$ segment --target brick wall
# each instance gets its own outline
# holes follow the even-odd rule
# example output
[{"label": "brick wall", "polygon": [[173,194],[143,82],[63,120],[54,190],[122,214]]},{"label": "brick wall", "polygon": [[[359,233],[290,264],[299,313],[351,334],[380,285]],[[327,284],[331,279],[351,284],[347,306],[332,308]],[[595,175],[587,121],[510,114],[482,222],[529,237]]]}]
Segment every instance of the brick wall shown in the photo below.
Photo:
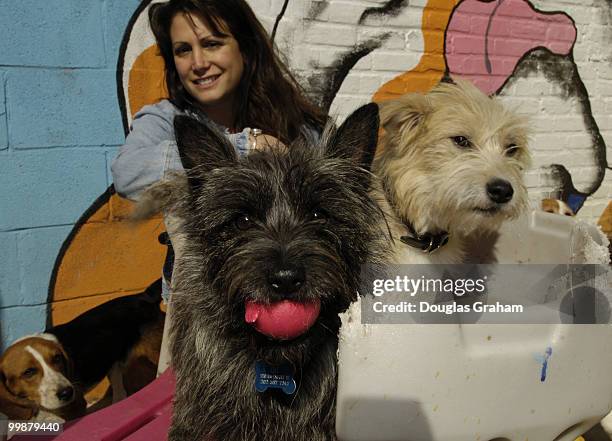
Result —
[{"label": "brick wall", "polygon": [[[612,185],[608,161],[612,139],[612,2],[608,0],[507,0],[500,2],[441,0],[337,0],[329,1],[287,0],[287,7],[277,26],[276,42],[305,88],[340,119],[364,102],[391,98],[405,92],[425,91],[439,80],[447,67],[453,76],[465,76],[533,119],[534,168],[528,173],[527,182],[534,205],[544,196],[563,194],[575,201],[581,218],[596,220],[612,197]],[[75,222],[111,182],[107,166],[124,138],[121,112],[115,78],[121,41],[129,20],[141,2],[134,0],[0,0],[0,23],[4,37],[0,41],[0,247],[4,257],[0,277],[0,339],[3,343],[44,327],[49,280],[55,259]],[[250,4],[271,32],[285,0],[250,0]],[[132,29],[132,42],[142,44],[144,29]],[[491,69],[487,70],[483,57],[486,38]]]},{"label": "brick wall", "polygon": [[[542,0],[538,1],[506,0],[502,3],[471,0],[416,0],[404,2],[396,9],[363,16],[368,8],[383,7],[389,2],[353,1],[291,2],[279,26],[277,44],[288,55],[289,63],[315,94],[326,87],[325,79],[343,66],[341,61],[366,48],[372,48],[348,71],[331,104],[331,110],[342,118],[357,106],[373,99],[388,99],[404,91],[426,91],[430,85],[423,79],[440,77],[446,67],[454,77],[467,77],[488,93],[498,94],[504,102],[531,117],[534,133],[532,145],[534,165],[527,178],[531,199],[536,207],[544,196],[571,198],[580,209],[579,217],[596,221],[612,198],[612,180],[609,169],[612,115],[612,51],[608,47],[612,39],[612,2],[604,0]],[[485,40],[483,34],[490,20],[489,48],[494,70],[488,74],[483,58]],[[253,1],[271,23],[279,2]],[[566,170],[571,178],[571,183],[559,178],[559,168]]]},{"label": "brick wall", "polygon": [[118,49],[126,25],[139,0],[0,0],[0,26],[3,35],[0,42],[0,247],[2,258],[0,273],[0,341],[5,343],[25,334],[44,329],[47,312],[47,293],[53,265],[61,246],[76,221],[111,182],[107,168],[108,162],[124,139],[121,117],[117,104],[115,80]]}]

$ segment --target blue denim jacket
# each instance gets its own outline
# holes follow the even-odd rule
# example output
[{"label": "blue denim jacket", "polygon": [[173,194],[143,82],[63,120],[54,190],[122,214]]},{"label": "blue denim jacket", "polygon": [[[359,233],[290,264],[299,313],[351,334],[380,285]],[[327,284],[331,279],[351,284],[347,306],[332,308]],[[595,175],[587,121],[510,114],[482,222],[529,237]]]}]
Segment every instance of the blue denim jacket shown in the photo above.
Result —
[{"label": "blue denim jacket", "polygon": [[[182,112],[168,100],[163,100],[158,103],[143,107],[134,117],[131,130],[126,139],[125,143],[112,163],[111,168],[115,189],[119,195],[133,200],[137,200],[141,192],[152,184],[162,179],[168,172],[179,171],[183,170],[176,143],[173,123],[174,117]],[[230,142],[235,146],[239,154],[245,154],[249,149],[248,137],[250,129],[246,127],[242,132],[231,134],[227,128],[222,128]]]}]

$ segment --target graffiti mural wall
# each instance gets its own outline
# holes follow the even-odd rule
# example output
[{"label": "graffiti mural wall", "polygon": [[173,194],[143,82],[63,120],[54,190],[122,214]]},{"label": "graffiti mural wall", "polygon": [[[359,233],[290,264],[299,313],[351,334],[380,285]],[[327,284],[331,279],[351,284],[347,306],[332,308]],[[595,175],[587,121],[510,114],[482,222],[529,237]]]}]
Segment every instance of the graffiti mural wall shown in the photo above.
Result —
[{"label": "graffiti mural wall", "polygon": [[530,115],[534,126],[533,146],[535,163],[528,181],[533,202],[548,196],[564,198],[583,217],[597,219],[612,196],[607,150],[611,135],[612,54],[607,46],[612,39],[610,24],[611,3],[603,0],[586,1],[468,0],[431,0],[427,1],[381,1],[378,8],[365,3],[362,9],[337,2],[312,2],[308,8],[298,2],[290,2],[280,22],[277,43],[289,55],[290,63],[321,103],[342,116],[357,105],[372,98],[377,101],[388,99],[403,93],[428,90],[444,76],[468,78],[487,94],[497,95],[520,112]]},{"label": "graffiti mural wall", "polygon": [[[128,129],[134,112],[165,95],[162,67],[145,16],[151,0],[48,0],[45,7],[35,0],[12,2],[0,0],[0,25],[9,31],[0,43],[0,242],[5,258],[0,274],[0,343],[4,345],[22,335],[40,330],[48,323],[60,323],[105,300],[142,289],[159,274],[165,249],[155,240],[164,227],[161,218],[136,227],[126,220],[132,203],[120,199],[112,190],[109,166]],[[612,128],[612,3],[608,0],[350,0],[250,0],[252,6],[310,96],[340,120],[361,103],[391,99],[404,93],[427,91],[445,77],[468,78],[487,94],[496,95],[533,121],[534,168],[528,173],[528,186],[534,206],[543,197],[562,197],[584,218],[596,221],[612,199],[612,180],[609,162]]]}]

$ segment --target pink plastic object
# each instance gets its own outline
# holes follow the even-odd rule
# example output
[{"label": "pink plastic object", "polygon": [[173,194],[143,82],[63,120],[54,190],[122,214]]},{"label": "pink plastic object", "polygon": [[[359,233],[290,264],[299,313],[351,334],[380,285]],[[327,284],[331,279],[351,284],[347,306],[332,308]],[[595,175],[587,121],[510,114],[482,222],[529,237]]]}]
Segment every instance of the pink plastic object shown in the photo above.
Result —
[{"label": "pink plastic object", "polygon": [[64,441],[166,441],[171,418],[172,402],[175,386],[175,379],[172,370],[168,369],[164,374],[137,393],[113,405],[65,425],[63,433],[55,437],[27,436],[19,436],[12,438],[12,441],[41,441],[45,440]]},{"label": "pink plastic object", "polygon": [[248,300],[245,305],[245,321],[254,326],[257,331],[265,335],[278,340],[291,340],[303,334],[313,325],[320,313],[320,301],[306,302],[299,302],[288,300],[284,300],[267,305]]}]

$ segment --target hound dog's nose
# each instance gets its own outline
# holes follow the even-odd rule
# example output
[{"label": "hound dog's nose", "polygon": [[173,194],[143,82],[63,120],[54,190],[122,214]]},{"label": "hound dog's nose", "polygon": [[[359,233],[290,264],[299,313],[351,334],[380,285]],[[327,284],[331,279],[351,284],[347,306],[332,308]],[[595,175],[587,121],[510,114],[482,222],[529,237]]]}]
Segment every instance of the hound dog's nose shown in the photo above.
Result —
[{"label": "hound dog's nose", "polygon": [[499,178],[495,178],[488,182],[486,186],[487,193],[489,197],[493,202],[502,204],[506,203],[512,199],[514,191],[512,185],[507,181]]},{"label": "hound dog's nose", "polygon": [[304,283],[306,278],[304,269],[300,267],[283,267],[272,272],[268,277],[268,282],[271,288],[277,293],[287,295],[292,294],[299,290]]},{"label": "hound dog's nose", "polygon": [[63,388],[57,392],[56,397],[61,401],[69,401],[73,398],[74,394],[74,390],[73,387],[69,386],[64,388]]}]

